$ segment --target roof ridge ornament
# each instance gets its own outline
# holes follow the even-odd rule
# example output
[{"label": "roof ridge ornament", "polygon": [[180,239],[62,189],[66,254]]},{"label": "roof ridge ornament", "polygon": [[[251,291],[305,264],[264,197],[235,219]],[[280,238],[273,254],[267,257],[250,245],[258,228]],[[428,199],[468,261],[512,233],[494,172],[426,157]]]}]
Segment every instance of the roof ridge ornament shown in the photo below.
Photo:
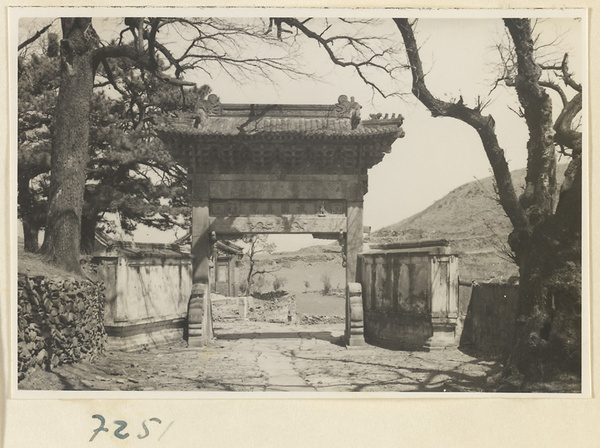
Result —
[{"label": "roof ridge ornament", "polygon": [[403,122],[404,118],[401,114],[392,113],[391,118],[387,112],[384,116],[382,113],[377,113],[373,114],[370,114],[370,119],[362,123],[369,126],[378,125],[378,126],[389,125],[394,125],[401,126]]},{"label": "roof ridge ornament", "polygon": [[198,112],[202,110],[208,115],[222,115],[223,106],[220,101],[220,98],[215,94],[211,94],[205,99],[200,99],[196,101],[195,107],[195,111]]},{"label": "roof ridge ornament", "polygon": [[337,116],[341,118],[350,118],[351,122],[352,130],[356,128],[360,122],[360,109],[363,107],[358,103],[356,102],[353,96],[348,101],[348,97],[345,95],[340,95],[338,99],[338,103],[334,106]]}]

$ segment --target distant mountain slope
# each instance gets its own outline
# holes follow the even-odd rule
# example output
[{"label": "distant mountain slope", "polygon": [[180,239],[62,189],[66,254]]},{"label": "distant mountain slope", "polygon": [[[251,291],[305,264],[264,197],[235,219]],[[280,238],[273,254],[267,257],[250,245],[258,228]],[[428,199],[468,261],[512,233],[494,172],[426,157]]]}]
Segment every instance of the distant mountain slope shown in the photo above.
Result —
[{"label": "distant mountain slope", "polygon": [[[378,230],[371,235],[371,242],[410,242],[426,240],[443,239],[450,240],[453,248],[461,258],[460,265],[461,279],[470,280],[505,279],[518,273],[515,264],[506,259],[507,239],[511,229],[511,224],[497,200],[493,178],[489,177],[462,185],[421,212],[397,223]],[[525,169],[512,172],[514,185],[518,195],[522,191],[525,181]],[[559,185],[564,175],[565,165],[560,165],[557,174]]]}]

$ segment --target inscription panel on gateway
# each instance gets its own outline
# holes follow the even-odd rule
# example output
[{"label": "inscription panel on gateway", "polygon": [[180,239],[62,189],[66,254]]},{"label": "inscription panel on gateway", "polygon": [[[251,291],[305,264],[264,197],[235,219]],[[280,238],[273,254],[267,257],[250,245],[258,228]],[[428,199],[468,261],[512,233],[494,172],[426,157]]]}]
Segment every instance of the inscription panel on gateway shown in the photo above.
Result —
[{"label": "inscription panel on gateway", "polygon": [[267,216],[271,215],[275,216],[290,215],[312,215],[316,216],[339,215],[345,215],[345,201],[319,200],[264,200],[260,201],[242,200],[210,200],[210,215],[214,217],[240,217],[256,215]]}]

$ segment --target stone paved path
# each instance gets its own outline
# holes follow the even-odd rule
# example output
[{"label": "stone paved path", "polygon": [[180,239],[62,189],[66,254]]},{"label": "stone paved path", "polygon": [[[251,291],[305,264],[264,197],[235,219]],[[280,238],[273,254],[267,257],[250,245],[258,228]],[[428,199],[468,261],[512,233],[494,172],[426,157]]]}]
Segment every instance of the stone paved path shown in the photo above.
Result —
[{"label": "stone paved path", "polygon": [[186,391],[300,392],[475,392],[486,391],[486,378],[498,371],[499,365],[495,361],[473,358],[455,349],[420,352],[394,351],[372,346],[347,349],[342,344],[343,324],[298,325],[245,321],[215,322],[215,332],[218,337],[210,347],[190,348],[181,340],[170,346],[129,353],[117,351],[108,352],[94,362],[61,366],[53,372],[36,372],[19,385],[24,389],[37,389]]},{"label": "stone paved path", "polygon": [[[238,325],[224,324],[216,325],[217,338],[216,345],[226,341],[230,342],[229,348],[239,358],[254,358],[257,366],[265,375],[265,391],[273,392],[293,391],[291,392],[316,391],[315,387],[306,381],[294,365],[298,353],[315,348],[320,345],[341,344],[342,330],[341,325],[324,325],[314,329],[309,326],[303,326],[261,323],[243,322]],[[253,332],[244,332],[243,329],[251,329]]]},{"label": "stone paved path", "polygon": [[291,356],[285,347],[277,346],[264,348],[259,354],[257,359],[259,368],[267,373],[267,384],[264,391],[297,391],[316,390],[305,381],[295,369],[291,361]]}]

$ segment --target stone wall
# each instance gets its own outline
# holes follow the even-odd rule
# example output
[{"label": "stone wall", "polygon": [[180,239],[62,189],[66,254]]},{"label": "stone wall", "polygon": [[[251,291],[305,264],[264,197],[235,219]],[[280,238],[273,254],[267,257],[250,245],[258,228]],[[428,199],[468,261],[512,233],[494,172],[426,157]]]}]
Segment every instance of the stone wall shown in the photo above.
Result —
[{"label": "stone wall", "polygon": [[461,297],[461,319],[464,323],[460,341],[460,348],[477,355],[485,356],[505,355],[511,346],[514,336],[518,294],[518,286],[494,283],[479,284],[475,283],[470,285],[461,283],[460,291]]},{"label": "stone wall", "polygon": [[416,247],[404,246],[396,248],[392,246],[379,246],[379,249],[361,254],[360,277],[363,293],[365,340],[370,343],[404,349],[418,349],[455,344],[455,334],[458,303],[457,277],[456,268],[457,260],[455,256],[449,253],[449,246]]},{"label": "stone wall", "polygon": [[28,371],[34,368],[49,370],[62,364],[91,359],[104,350],[106,339],[106,334],[103,323],[104,307],[104,286],[100,283],[70,279],[50,279],[41,276],[32,278],[20,273],[18,279],[18,380],[23,379]]},{"label": "stone wall", "polygon": [[182,339],[192,285],[191,276],[191,259],[190,255],[158,256],[149,255],[130,257],[121,254],[117,256],[105,256],[93,258],[99,272],[106,284],[105,324],[110,346],[117,349],[133,349],[149,345],[160,345],[176,339]]}]

